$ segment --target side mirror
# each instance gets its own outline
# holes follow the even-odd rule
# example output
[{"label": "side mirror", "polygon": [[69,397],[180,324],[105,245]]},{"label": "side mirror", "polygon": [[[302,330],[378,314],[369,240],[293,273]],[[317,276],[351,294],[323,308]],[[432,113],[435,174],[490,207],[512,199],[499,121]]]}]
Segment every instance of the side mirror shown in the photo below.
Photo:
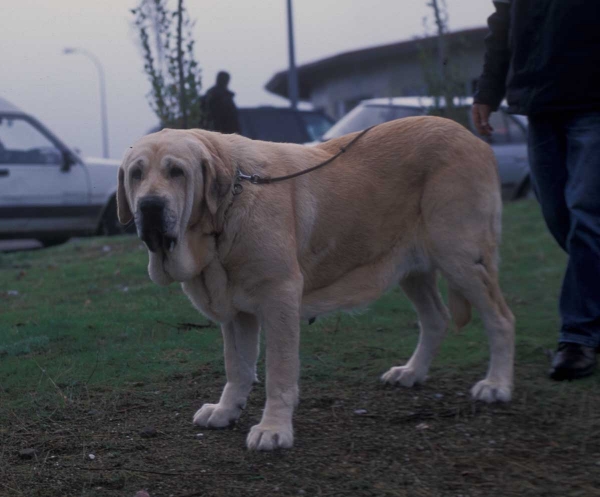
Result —
[{"label": "side mirror", "polygon": [[69,151],[63,151],[63,159],[61,169],[62,172],[68,172],[72,166],[76,164],[77,162],[75,158],[73,156]]}]

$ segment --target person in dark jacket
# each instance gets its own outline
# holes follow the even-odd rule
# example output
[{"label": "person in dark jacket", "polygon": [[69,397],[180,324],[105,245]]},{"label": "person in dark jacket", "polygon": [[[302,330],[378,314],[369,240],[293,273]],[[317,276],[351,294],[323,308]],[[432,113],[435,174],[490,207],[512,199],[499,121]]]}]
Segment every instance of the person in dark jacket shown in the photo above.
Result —
[{"label": "person in dark jacket", "polygon": [[237,108],[234,102],[233,98],[235,94],[228,89],[230,78],[229,73],[222,71],[217,74],[216,84],[208,90],[203,98],[203,118],[202,127],[206,129],[223,133],[236,133],[240,131],[240,127]]},{"label": "person in dark jacket", "polygon": [[596,0],[495,0],[495,13],[490,15],[483,72],[475,95],[472,113],[476,127],[482,135],[490,135],[489,117],[506,96],[510,112],[529,116],[529,155],[532,183],[549,230],[557,242],[569,256],[561,292],[559,306],[562,321],[557,352],[553,359],[550,375],[554,380],[573,379],[591,375],[596,366],[596,351],[600,346],[600,7]]}]

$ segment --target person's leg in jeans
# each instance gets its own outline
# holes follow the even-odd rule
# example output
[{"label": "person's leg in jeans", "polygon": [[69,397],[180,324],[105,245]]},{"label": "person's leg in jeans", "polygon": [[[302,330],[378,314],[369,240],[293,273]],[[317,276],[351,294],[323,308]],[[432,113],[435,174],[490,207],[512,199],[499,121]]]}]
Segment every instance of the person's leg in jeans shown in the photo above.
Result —
[{"label": "person's leg in jeans", "polygon": [[567,143],[562,120],[549,115],[529,117],[529,128],[528,132],[529,148],[528,152],[530,165],[532,186],[541,207],[544,219],[549,230],[559,245],[566,251],[567,238],[570,228],[570,216],[566,201],[565,194],[568,176],[567,163]]},{"label": "person's leg in jeans", "polygon": [[594,350],[600,343],[600,227],[600,116],[584,116],[545,115],[530,118],[529,139],[529,151],[533,185],[541,205],[543,216],[550,231],[558,243],[570,256],[561,293],[560,308],[562,323],[559,348],[553,362],[551,377],[555,379],[573,379],[591,374],[596,362]]},{"label": "person's leg in jeans", "polygon": [[575,115],[566,119],[567,155],[568,178],[565,192],[565,196],[570,215],[570,227],[566,243],[569,259],[560,299],[560,309],[562,320],[561,341],[576,343],[596,348],[600,345],[600,112]]}]

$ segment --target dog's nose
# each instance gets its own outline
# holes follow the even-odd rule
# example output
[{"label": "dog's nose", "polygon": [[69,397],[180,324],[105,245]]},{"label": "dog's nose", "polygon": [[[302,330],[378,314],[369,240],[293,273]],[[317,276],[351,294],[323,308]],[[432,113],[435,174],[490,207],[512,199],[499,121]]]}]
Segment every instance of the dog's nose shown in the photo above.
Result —
[{"label": "dog's nose", "polygon": [[166,236],[167,227],[165,225],[165,215],[167,204],[166,199],[156,196],[148,196],[141,199],[138,204],[138,212],[136,222],[139,237],[146,243],[149,250],[155,253],[160,247],[171,250],[173,238]]},{"label": "dog's nose", "polygon": [[139,202],[138,207],[145,223],[149,223],[162,222],[163,213],[164,211],[166,202],[163,198],[155,196],[148,196],[143,198]]}]

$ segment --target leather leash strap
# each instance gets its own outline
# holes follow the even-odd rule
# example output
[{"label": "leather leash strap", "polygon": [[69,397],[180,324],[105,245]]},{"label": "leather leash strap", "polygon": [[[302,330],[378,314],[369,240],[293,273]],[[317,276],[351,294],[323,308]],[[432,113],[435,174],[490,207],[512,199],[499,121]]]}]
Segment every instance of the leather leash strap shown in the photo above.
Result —
[{"label": "leather leash strap", "polygon": [[336,154],[328,159],[312,167],[292,174],[272,178],[268,176],[262,177],[257,174],[247,175],[238,170],[237,175],[237,180],[246,180],[253,184],[270,184],[289,180],[314,171],[328,165],[353,146],[352,145],[356,142],[370,130],[375,126],[372,126],[365,129],[357,135],[345,146],[340,148],[340,151]]}]

